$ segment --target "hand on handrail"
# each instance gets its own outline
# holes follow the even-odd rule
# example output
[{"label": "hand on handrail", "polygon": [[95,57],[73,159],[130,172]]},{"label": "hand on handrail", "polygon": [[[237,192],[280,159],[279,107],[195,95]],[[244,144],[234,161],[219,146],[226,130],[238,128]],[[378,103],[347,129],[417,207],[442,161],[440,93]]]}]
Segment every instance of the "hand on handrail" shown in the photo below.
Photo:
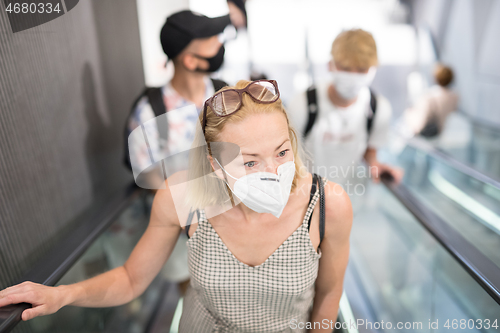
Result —
[{"label": "hand on handrail", "polygon": [[56,313],[64,304],[64,296],[58,287],[51,287],[28,281],[0,290],[0,308],[12,304],[27,303],[32,304],[32,308],[24,310],[21,317],[23,321],[27,321],[36,317]]},{"label": "hand on handrail", "polygon": [[386,177],[390,177],[390,181],[391,180],[398,184],[402,181],[404,174],[404,170],[400,168],[385,164],[379,163],[369,165],[370,169],[370,173],[374,182],[379,183],[382,178]]}]

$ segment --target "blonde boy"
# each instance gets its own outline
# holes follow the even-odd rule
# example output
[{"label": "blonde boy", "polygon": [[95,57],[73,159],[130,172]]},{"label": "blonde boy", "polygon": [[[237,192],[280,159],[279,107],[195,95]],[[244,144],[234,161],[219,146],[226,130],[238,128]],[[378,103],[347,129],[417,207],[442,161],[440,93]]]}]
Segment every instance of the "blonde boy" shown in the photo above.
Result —
[{"label": "blonde boy", "polygon": [[[332,44],[329,66],[331,78],[325,82],[321,82],[307,91],[298,95],[292,100],[287,109],[294,127],[303,134],[307,150],[311,153],[314,163],[314,171],[344,186],[348,186],[360,178],[367,176],[378,182],[381,174],[385,172],[390,174],[399,182],[403,175],[400,170],[379,162],[377,158],[377,150],[384,145],[390,122],[392,110],[389,101],[381,95],[376,95],[369,87],[375,77],[378,60],[375,40],[370,33],[361,29],[354,29],[341,32]],[[364,159],[367,164],[369,172],[363,173],[358,164]],[[346,188],[348,194],[355,194],[353,189]]]}]

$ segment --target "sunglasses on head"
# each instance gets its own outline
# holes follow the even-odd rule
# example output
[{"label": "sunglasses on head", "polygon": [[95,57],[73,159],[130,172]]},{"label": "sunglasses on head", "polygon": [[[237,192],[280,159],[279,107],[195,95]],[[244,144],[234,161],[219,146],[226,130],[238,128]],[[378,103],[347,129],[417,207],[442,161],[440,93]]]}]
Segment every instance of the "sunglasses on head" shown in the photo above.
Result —
[{"label": "sunglasses on head", "polygon": [[277,101],[280,95],[276,80],[258,80],[252,82],[242,89],[228,89],[218,92],[204,102],[202,127],[204,135],[207,120],[206,115],[209,106],[214,114],[220,117],[225,117],[234,113],[240,109],[242,105],[242,97],[243,93],[247,93],[255,102],[263,104],[269,104]]}]

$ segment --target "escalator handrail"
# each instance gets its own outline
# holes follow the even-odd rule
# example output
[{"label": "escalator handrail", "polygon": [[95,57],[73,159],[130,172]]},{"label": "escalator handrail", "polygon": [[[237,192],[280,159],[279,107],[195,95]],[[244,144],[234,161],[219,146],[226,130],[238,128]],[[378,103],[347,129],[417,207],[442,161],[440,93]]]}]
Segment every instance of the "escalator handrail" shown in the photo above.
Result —
[{"label": "escalator handrail", "polygon": [[[105,207],[81,222],[78,227],[69,232],[61,241],[54,246],[51,251],[34,265],[16,284],[29,281],[49,286],[54,286],[66,273],[92,244],[114,221],[119,214],[127,207],[131,200],[144,190],[137,187],[132,183],[118,195],[105,205]],[[5,333],[10,332],[21,320],[21,313],[32,305],[25,303],[20,303],[0,308],[0,333]]]},{"label": "escalator handrail", "polygon": [[404,185],[395,183],[391,176],[384,174],[382,177],[382,182],[396,197],[416,218],[430,233],[458,262],[500,306],[500,268],[471,243],[437,215],[428,208],[409,191]]},{"label": "escalator handrail", "polygon": [[432,157],[459,171],[464,174],[481,182],[492,186],[495,188],[500,190],[500,181],[495,179],[492,177],[481,172],[469,165],[461,162],[457,160],[445,152],[432,146],[423,139],[416,137],[408,141],[407,145],[417,150],[421,150],[423,151]]},{"label": "escalator handrail", "polygon": [[480,118],[472,116],[462,109],[457,109],[458,113],[466,118],[474,125],[480,127],[482,127],[490,131],[492,131],[496,132],[500,131],[500,125],[496,124],[492,122],[489,122]]}]

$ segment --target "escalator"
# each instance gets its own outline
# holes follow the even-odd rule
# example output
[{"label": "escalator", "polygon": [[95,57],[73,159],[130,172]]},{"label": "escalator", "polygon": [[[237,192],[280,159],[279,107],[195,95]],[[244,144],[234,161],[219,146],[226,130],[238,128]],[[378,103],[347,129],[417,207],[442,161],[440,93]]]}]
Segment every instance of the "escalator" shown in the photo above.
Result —
[{"label": "escalator", "polygon": [[[366,184],[368,189],[363,198],[362,209],[356,210],[351,239],[351,258],[345,280],[345,290],[355,317],[373,323],[402,323],[406,332],[439,332],[449,330],[480,332],[497,332],[500,324],[500,183],[420,141],[414,139],[398,155],[382,152],[385,159],[405,169],[405,176],[401,185],[397,186],[388,179],[384,180],[385,187]],[[357,326],[359,331],[390,331],[391,328],[364,326]]]},{"label": "escalator", "polygon": [[470,242],[476,246],[488,257],[498,265],[500,265],[500,183],[470,169],[470,173],[465,165],[454,166],[450,160],[441,160],[438,155],[432,155],[414,146],[410,146],[400,155],[399,159],[410,175],[405,179],[405,184],[414,195],[435,213]]},{"label": "escalator", "polygon": [[449,116],[442,135],[438,138],[429,141],[434,145],[436,149],[446,153],[454,159],[470,166],[482,173],[488,175],[492,178],[500,180],[500,126],[492,122],[488,122],[471,116],[465,111],[460,111]]},{"label": "escalator", "polygon": [[[474,325],[468,320],[489,320],[492,325],[500,315],[499,295],[500,268],[477,248],[452,228],[412,195],[411,191],[403,186],[388,185],[388,187],[374,186],[369,189],[363,208],[356,214],[351,237],[351,258],[345,280],[345,291],[350,300],[355,318],[363,319],[372,325],[362,325],[357,327],[360,332],[385,331],[393,331],[398,323],[403,323],[405,332],[440,332],[446,330],[445,324],[452,327],[455,319],[468,321],[471,327],[478,328],[481,324]],[[470,331],[497,332],[496,327],[485,328]],[[375,323],[391,323],[392,328],[375,327]],[[438,322],[439,329],[431,329],[428,324]]]},{"label": "escalator", "polygon": [[[91,205],[87,212],[71,223],[75,227],[54,248],[51,252],[17,282],[31,281],[48,285],[72,284],[92,277],[123,265],[134,247],[146,229],[149,222],[150,198],[145,191],[134,186],[130,186],[116,194],[114,199],[102,204]],[[106,308],[87,308],[67,306],[50,316],[37,317],[26,322],[20,321],[20,313],[30,305],[22,304],[0,308],[0,332],[34,333],[39,332],[62,333],[85,332],[142,333],[164,331],[163,327],[157,328],[158,323],[170,325],[179,297],[178,285],[166,281],[160,272],[143,294],[134,300],[122,306]],[[163,317],[159,320],[160,310]]]},{"label": "escalator", "polygon": [[[443,331],[498,332],[500,325],[500,234],[497,221],[500,211],[500,186],[493,180],[465,172],[417,146],[410,145],[392,161],[406,168],[406,175],[402,184],[398,185],[386,177],[380,185],[367,184],[360,208],[356,210],[351,239],[351,256],[344,283],[344,293],[340,305],[337,332],[439,332]],[[111,204],[99,218],[93,217],[94,225],[87,225],[85,230],[74,230],[79,236],[56,246],[55,252],[22,279],[50,285],[74,283],[122,265],[147,226],[149,205],[142,190],[134,189],[121,195],[117,203]],[[19,314],[25,304],[0,309],[0,333],[13,332],[109,332],[152,333],[169,331],[174,333],[181,314],[180,296],[176,286],[165,281],[160,273],[142,296],[126,305],[112,308],[89,308],[65,307],[55,314],[20,323]]]}]

